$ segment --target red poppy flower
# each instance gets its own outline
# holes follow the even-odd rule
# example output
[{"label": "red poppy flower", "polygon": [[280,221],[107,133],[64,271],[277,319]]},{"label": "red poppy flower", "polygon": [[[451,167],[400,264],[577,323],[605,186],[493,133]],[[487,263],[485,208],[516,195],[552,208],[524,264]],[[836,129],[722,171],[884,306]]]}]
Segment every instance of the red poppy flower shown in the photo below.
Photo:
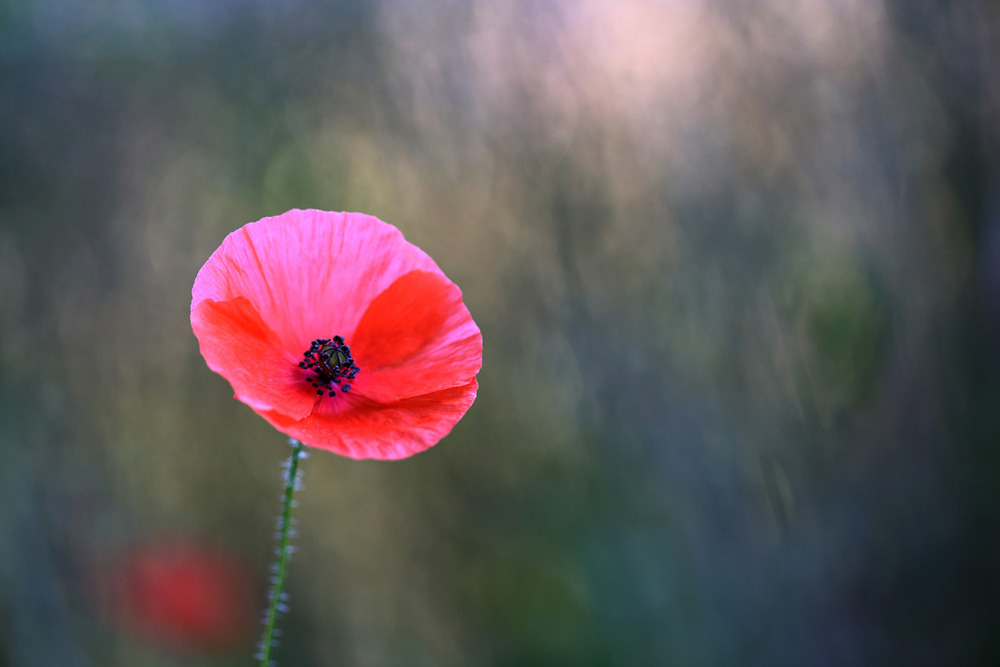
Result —
[{"label": "red poppy flower", "polygon": [[256,624],[254,608],[256,593],[251,576],[242,562],[225,553],[192,544],[172,543],[135,547],[122,553],[104,575],[113,619],[127,631],[156,643],[186,650],[224,650],[246,645],[251,640]]},{"label": "red poppy flower", "polygon": [[230,381],[236,396],[279,430],[311,446],[356,458],[397,459],[415,454],[437,443],[465,413],[475,399],[482,354],[482,335],[462,301],[461,290],[449,280],[427,254],[405,240],[397,228],[365,214],[294,210],[249,224],[230,234],[197,274],[193,289],[191,323],[207,365]]}]

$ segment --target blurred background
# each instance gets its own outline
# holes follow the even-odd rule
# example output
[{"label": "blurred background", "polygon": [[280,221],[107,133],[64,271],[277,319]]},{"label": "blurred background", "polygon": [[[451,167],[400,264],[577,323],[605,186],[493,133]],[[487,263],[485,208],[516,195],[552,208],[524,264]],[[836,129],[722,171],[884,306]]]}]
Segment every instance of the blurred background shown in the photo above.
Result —
[{"label": "blurred background", "polygon": [[306,463],[279,664],[312,667],[331,665],[986,665],[1000,660],[1000,76],[1000,8],[990,1],[766,0],[513,0],[282,1],[10,0],[0,3],[0,666],[247,666],[255,649],[288,441],[242,404],[202,360],[187,317],[193,276],[226,235],[244,223],[293,208],[364,211],[398,226],[460,285],[486,341],[479,399],[449,437],[428,452],[400,462],[358,462],[317,451]]}]

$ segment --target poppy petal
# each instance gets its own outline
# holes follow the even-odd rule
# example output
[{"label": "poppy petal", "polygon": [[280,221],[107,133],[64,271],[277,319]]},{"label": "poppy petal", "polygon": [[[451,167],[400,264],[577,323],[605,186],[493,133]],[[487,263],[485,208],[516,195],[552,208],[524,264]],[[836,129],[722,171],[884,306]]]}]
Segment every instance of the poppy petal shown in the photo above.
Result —
[{"label": "poppy petal", "polygon": [[126,631],[177,650],[190,651],[232,650],[243,646],[254,632],[254,600],[252,579],[243,562],[231,555],[193,543],[165,542],[132,547],[122,552],[99,572],[110,613],[109,618]]},{"label": "poppy petal", "polygon": [[350,341],[354,356],[362,370],[353,386],[353,391],[379,402],[387,403],[464,384],[480,370],[482,353],[482,340],[480,332],[463,303],[460,289],[438,272],[412,271],[400,277],[370,303]]},{"label": "poppy petal", "polygon": [[312,340],[337,335],[349,337],[371,301],[402,275],[414,269],[442,273],[427,253],[406,241],[399,230],[371,216],[357,213],[335,213],[313,210],[293,210],[284,214],[248,224],[228,236],[199,272],[194,284],[192,307],[205,298],[223,302],[242,295],[251,301],[264,321],[269,324],[287,349],[297,353],[307,348]]},{"label": "poppy petal", "polygon": [[297,367],[298,359],[284,349],[274,332],[266,325],[250,300],[243,296],[226,301],[203,300],[192,309],[191,320],[202,354],[210,368],[224,377],[230,382],[238,399],[257,411],[268,410],[277,411],[291,418],[300,419],[308,414],[316,403],[317,395],[304,380],[304,373]]},{"label": "poppy petal", "polygon": [[401,459],[423,451],[440,441],[466,412],[475,399],[478,387],[477,379],[473,379],[463,386],[451,388],[430,394],[408,398],[391,404],[381,404],[363,397],[350,394],[340,394],[334,399],[324,399],[309,416],[297,421],[275,412],[260,412],[262,416],[280,431],[312,447],[327,450],[356,459]]}]

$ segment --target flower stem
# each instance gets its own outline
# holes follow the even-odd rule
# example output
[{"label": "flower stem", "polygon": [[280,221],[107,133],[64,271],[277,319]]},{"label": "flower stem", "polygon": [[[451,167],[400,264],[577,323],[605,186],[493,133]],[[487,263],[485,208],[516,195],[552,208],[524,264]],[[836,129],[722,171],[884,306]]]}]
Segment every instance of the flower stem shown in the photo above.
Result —
[{"label": "flower stem", "polygon": [[275,642],[276,622],[279,611],[283,611],[282,594],[290,548],[291,528],[291,516],[293,505],[293,497],[298,481],[298,471],[300,458],[306,458],[303,454],[303,444],[293,439],[289,439],[294,448],[287,465],[286,480],[283,502],[283,511],[280,524],[280,541],[277,554],[278,560],[274,573],[268,608],[264,618],[265,630],[261,640],[259,653],[260,667],[269,667],[271,650]]}]

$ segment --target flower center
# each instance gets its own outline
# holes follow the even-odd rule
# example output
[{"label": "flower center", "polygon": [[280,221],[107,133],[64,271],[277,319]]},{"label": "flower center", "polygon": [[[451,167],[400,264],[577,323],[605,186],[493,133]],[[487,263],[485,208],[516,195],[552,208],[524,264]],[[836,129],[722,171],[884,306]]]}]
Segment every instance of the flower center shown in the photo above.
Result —
[{"label": "flower center", "polygon": [[315,376],[307,376],[306,380],[315,388],[318,395],[323,395],[326,391],[331,398],[336,395],[336,384],[345,393],[351,389],[351,385],[343,382],[345,380],[353,380],[361,369],[356,364],[347,345],[341,336],[335,336],[331,339],[317,339],[312,342],[310,349],[304,352],[304,360],[298,363],[300,368],[313,372]]}]

